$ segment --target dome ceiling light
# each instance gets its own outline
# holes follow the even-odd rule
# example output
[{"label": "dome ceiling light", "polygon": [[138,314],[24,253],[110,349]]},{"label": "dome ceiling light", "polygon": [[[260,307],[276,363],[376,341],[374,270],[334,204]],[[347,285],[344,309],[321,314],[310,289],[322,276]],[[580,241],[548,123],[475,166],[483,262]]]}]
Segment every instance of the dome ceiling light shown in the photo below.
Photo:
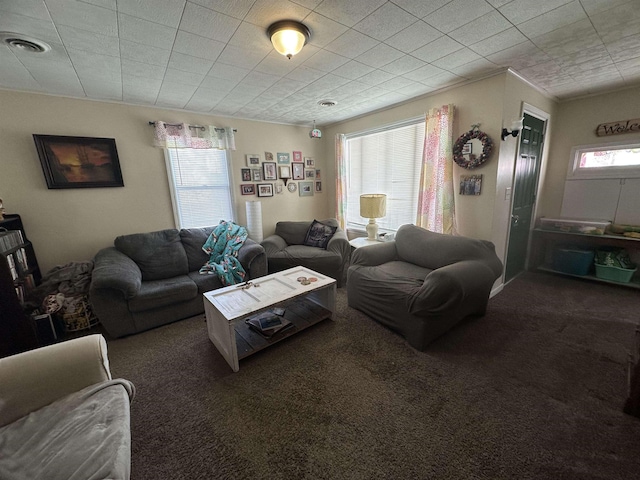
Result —
[{"label": "dome ceiling light", "polygon": [[291,20],[284,20],[275,23],[268,27],[267,33],[276,51],[290,59],[294,55],[300,52],[305,44],[310,39],[310,32],[309,28],[299,22]]}]

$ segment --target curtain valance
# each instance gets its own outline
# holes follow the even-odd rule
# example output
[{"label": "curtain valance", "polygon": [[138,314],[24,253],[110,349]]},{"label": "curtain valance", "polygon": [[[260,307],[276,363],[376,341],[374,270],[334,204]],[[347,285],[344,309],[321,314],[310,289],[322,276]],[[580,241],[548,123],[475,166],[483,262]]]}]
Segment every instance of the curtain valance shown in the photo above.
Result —
[{"label": "curtain valance", "polygon": [[222,149],[236,150],[235,144],[234,129],[230,127],[200,126],[191,126],[185,123],[177,124],[172,124],[160,121],[153,122],[154,128],[154,146],[165,148]]}]

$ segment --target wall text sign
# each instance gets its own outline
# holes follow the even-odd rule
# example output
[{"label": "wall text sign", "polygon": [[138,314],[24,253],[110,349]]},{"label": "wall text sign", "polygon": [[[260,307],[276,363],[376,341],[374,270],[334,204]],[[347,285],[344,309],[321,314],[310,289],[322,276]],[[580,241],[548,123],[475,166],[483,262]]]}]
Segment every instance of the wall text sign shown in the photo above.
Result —
[{"label": "wall text sign", "polygon": [[626,120],[608,123],[604,123],[597,126],[596,131],[597,136],[606,136],[618,134],[631,133],[640,133],[640,119],[634,119],[630,120]]}]

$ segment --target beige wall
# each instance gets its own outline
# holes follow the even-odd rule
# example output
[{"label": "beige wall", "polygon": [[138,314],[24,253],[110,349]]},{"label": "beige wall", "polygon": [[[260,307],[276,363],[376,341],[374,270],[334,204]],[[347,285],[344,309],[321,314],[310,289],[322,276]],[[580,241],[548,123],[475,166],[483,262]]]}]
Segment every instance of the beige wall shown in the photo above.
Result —
[{"label": "beige wall", "polygon": [[[480,167],[469,171],[454,164],[454,185],[458,185],[460,175],[483,174],[482,192],[480,196],[461,196],[456,192],[455,200],[458,231],[461,235],[485,239],[492,239],[491,227],[493,215],[496,175],[500,145],[500,134],[502,122],[502,99],[504,80],[504,75],[500,74],[468,85],[420,98],[402,105],[356,119],[333,125],[324,132],[327,139],[333,142],[336,133],[347,134],[386,125],[402,120],[424,115],[429,109],[452,103],[456,107],[454,120],[453,135],[454,140],[461,134],[471,129],[471,125],[479,122],[481,130],[488,134],[494,143],[494,151],[488,161]],[[327,151],[328,157],[333,152]]]},{"label": "beige wall", "polygon": [[[313,140],[308,137],[309,128],[214,117],[202,114],[6,91],[0,91],[0,194],[8,213],[20,213],[29,238],[34,244],[41,268],[44,273],[56,265],[91,259],[98,249],[111,245],[117,235],[175,227],[163,151],[152,146],[152,127],[147,124],[151,120],[197,124],[230,125],[238,130],[236,137],[237,150],[231,153],[237,223],[245,224],[245,201],[257,196],[240,196],[240,169],[245,166],[245,154],[270,152],[301,150],[304,156],[314,157],[318,168],[327,173],[327,162],[333,163],[333,156],[328,160],[325,154],[325,139]],[[115,138],[125,186],[121,188],[101,188],[48,190],[31,134],[44,134]],[[277,220],[325,218],[333,216],[333,202],[330,190],[310,197],[301,197],[284,189],[282,194],[260,199],[262,203],[264,235],[272,233]]]},{"label": "beige wall", "polygon": [[560,213],[571,148],[575,146],[613,142],[635,142],[640,141],[640,133],[619,134],[606,137],[599,137],[594,133],[598,124],[640,118],[640,88],[634,88],[560,103],[556,119],[557,133],[551,138],[549,162],[539,206],[538,216],[558,217]]}]

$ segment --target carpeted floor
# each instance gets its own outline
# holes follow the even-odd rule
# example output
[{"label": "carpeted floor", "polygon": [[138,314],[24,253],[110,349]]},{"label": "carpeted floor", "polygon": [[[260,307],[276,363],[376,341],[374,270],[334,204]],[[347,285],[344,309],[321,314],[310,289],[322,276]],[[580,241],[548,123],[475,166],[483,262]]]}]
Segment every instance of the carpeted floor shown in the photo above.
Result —
[{"label": "carpeted floor", "polygon": [[123,339],[109,341],[109,354],[113,376],[127,378],[138,387],[132,407],[132,480],[161,479],[525,479],[628,479],[640,477],[640,419],[621,413],[627,393],[627,356],[635,347],[634,332],[640,317],[640,291],[545,274],[525,273],[491,300],[486,317],[467,321],[436,341],[425,353],[412,349],[403,339],[347,305],[345,288],[338,291],[337,320],[323,322],[241,362],[239,372],[234,374],[208,339],[203,317],[189,319]]}]

